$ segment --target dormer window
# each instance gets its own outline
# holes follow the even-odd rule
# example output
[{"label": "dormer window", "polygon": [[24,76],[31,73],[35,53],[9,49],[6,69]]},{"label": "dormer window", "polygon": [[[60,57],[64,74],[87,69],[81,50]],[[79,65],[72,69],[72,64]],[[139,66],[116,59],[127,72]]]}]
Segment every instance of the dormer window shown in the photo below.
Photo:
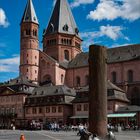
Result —
[{"label": "dormer window", "polygon": [[75,28],[75,32],[78,36],[79,32],[78,28]]},{"label": "dormer window", "polygon": [[63,27],[63,28],[64,31],[68,31],[68,27],[69,28],[67,24],[66,23]]},{"label": "dormer window", "polygon": [[28,15],[25,19],[25,20],[29,20],[29,16]]},{"label": "dormer window", "polygon": [[52,22],[50,25],[50,32],[54,32],[54,26]]}]

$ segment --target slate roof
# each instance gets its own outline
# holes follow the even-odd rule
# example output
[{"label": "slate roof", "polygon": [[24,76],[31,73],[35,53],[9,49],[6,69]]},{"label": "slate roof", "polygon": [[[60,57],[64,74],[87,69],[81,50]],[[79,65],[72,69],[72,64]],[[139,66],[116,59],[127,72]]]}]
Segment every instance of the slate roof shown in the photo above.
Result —
[{"label": "slate roof", "polygon": [[68,67],[69,68],[76,68],[81,67],[88,66],[88,59],[89,57],[87,52],[83,52],[79,54],[74,58],[74,59],[69,62]]},{"label": "slate roof", "polygon": [[[107,83],[107,87],[108,91],[107,89],[108,100],[120,100],[124,102],[129,102],[129,101],[126,96],[126,94],[123,90],[119,88],[109,81]],[[71,102],[75,103],[84,102],[88,102],[89,98],[88,99],[89,95],[89,86],[85,86],[87,87],[82,87],[76,90],[77,94],[76,93],[76,98]]]},{"label": "slate roof", "polygon": [[30,82],[26,77],[27,76],[20,75],[20,76],[16,78],[11,80],[1,86],[7,86],[20,85],[26,85],[34,87],[35,87],[39,86],[35,84]]},{"label": "slate roof", "polygon": [[[131,45],[118,47],[114,48],[108,48],[107,51],[108,59],[107,57],[107,62],[110,63],[114,63],[127,61],[134,60],[140,60],[140,44],[134,44],[136,45]],[[88,52],[83,52],[79,54],[74,58],[74,59],[70,61],[67,67],[68,68],[76,68],[88,66],[88,58],[89,58],[88,54],[89,56]]]},{"label": "slate roof", "polygon": [[47,28],[45,32],[45,34],[59,33],[63,33],[75,35],[79,35],[77,33],[78,29],[75,21],[73,16],[69,5],[67,1],[68,0],[57,0],[52,14]]},{"label": "slate roof", "polygon": [[124,92],[126,91],[124,91],[120,88],[118,87],[109,80],[108,79],[107,89],[110,90],[108,89],[113,89],[119,91]]},{"label": "slate roof", "polygon": [[128,112],[140,112],[140,106],[132,105],[130,106],[123,106],[118,108],[117,112],[125,112],[123,113]]},{"label": "slate roof", "polygon": [[140,44],[134,44],[136,45],[131,45],[119,47],[113,48],[108,49],[108,63],[122,62],[125,61],[133,60],[138,59],[140,60]]},{"label": "slate roof", "polygon": [[21,23],[24,22],[32,22],[38,24],[39,24],[38,21],[35,11],[32,1],[33,0],[28,0],[24,13],[22,18]]},{"label": "slate roof", "polygon": [[32,95],[29,97],[38,97],[47,96],[60,95],[64,95],[73,96],[73,98],[76,94],[74,90],[70,88],[66,87],[68,86],[62,85],[58,85],[56,86],[42,86],[34,89]]}]

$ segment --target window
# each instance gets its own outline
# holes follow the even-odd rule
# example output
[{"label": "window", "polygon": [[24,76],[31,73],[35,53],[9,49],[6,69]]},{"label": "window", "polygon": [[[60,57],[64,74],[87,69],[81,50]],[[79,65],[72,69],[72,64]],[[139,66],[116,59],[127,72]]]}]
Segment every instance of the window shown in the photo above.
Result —
[{"label": "window", "polygon": [[81,82],[81,80],[79,76],[77,76],[76,79],[76,86],[79,87]]},{"label": "window", "polygon": [[68,31],[68,27],[69,28],[67,24],[66,23],[63,27],[63,28],[64,31]]},{"label": "window", "polygon": [[30,108],[26,108],[25,112],[26,110],[26,114],[30,114],[29,109]]},{"label": "window", "polygon": [[62,107],[58,107],[58,112],[61,113],[62,113]]},{"label": "window", "polygon": [[41,106],[39,109],[39,114],[41,114],[43,112]]},{"label": "window", "polygon": [[50,107],[46,107],[46,113],[50,113]]},{"label": "window", "polygon": [[27,68],[27,73],[29,71]]},{"label": "window", "polygon": [[64,42],[64,40],[62,38],[61,41],[62,45]]},{"label": "window", "polygon": [[31,35],[31,30],[30,29],[26,29],[26,35]]},{"label": "window", "polygon": [[54,26],[52,22],[50,25],[49,31],[51,32],[54,32]]},{"label": "window", "polygon": [[133,71],[132,70],[128,70],[127,74],[127,78],[128,82],[133,82]]},{"label": "window", "polygon": [[52,113],[56,113],[56,107],[52,107]]},{"label": "window", "polygon": [[80,48],[80,44],[77,42],[75,42],[75,46],[79,48]]},{"label": "window", "polygon": [[61,83],[65,82],[64,81],[64,75],[62,73],[61,78]]},{"label": "window", "polygon": [[51,83],[51,76],[50,75],[46,75],[43,77],[43,81],[47,83]]},{"label": "window", "polygon": [[35,59],[37,59],[37,56],[35,56]]},{"label": "window", "polygon": [[116,72],[112,72],[112,82],[115,83],[116,83],[117,79],[117,75]]},{"label": "window", "polygon": [[64,59],[69,61],[69,52],[70,51],[66,50],[64,52]]},{"label": "window", "polygon": [[77,107],[77,111],[81,111],[81,104],[78,104]]},{"label": "window", "polygon": [[37,31],[35,29],[34,34],[34,36],[37,36]]},{"label": "window", "polygon": [[140,106],[140,91],[139,87],[134,87],[131,92],[131,96],[130,94],[131,98],[130,101],[131,99],[131,105],[136,105]]},{"label": "window", "polygon": [[75,28],[75,32],[78,36],[79,31],[78,28]]},{"label": "window", "polygon": [[88,111],[88,104],[84,104],[84,111]]},{"label": "window", "polygon": [[51,39],[53,40],[48,40],[47,43],[47,45],[56,45],[57,42],[56,39]]},{"label": "window", "polygon": [[36,114],[37,112],[36,108],[32,108],[32,114]]},{"label": "window", "polygon": [[85,77],[85,81],[86,85],[89,85],[89,76],[87,74]]}]

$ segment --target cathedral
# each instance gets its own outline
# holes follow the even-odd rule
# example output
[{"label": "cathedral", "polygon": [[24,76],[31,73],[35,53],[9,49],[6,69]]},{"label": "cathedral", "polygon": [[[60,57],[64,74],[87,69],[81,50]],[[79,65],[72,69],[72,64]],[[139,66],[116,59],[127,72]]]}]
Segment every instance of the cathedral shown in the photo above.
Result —
[{"label": "cathedral", "polygon": [[[12,112],[14,112],[15,117],[21,120],[39,120],[43,122],[50,121],[58,121],[62,123],[74,122],[75,123],[82,121],[86,122],[88,119],[88,105],[89,75],[88,56],[88,52],[83,52],[81,46],[82,40],[79,31],[67,0],[57,0],[55,5],[49,22],[46,29],[43,32],[43,36],[42,40],[43,46],[43,50],[39,50],[39,40],[38,36],[39,30],[39,23],[33,4],[32,0],[28,0],[20,25],[20,74],[18,78],[10,81],[6,85],[2,85],[0,88],[1,103],[0,104],[2,113],[6,105],[2,102],[4,99],[3,94],[7,93],[6,95],[10,98],[11,94],[17,96],[18,106],[15,106],[14,102],[11,101],[12,106]],[[127,106],[130,108],[129,113],[134,111],[134,108],[138,108],[136,112],[140,112],[140,62],[140,44],[135,44],[121,47],[107,49],[108,59],[107,57],[108,95],[108,113],[114,113],[120,110],[121,111]],[[140,122],[140,113],[133,116],[138,115],[138,122]],[[15,100],[11,96],[11,100]],[[0,120],[0,121],[4,122],[4,120]]]}]

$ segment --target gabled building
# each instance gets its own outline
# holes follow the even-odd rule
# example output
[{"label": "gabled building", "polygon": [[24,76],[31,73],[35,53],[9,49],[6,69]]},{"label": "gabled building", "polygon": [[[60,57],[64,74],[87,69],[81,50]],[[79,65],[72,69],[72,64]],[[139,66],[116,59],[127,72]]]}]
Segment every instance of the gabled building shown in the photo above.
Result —
[{"label": "gabled building", "polygon": [[31,95],[34,88],[38,86],[37,85],[29,82],[24,76],[21,76],[17,78],[8,82],[7,84],[3,84],[0,88],[0,127],[3,128],[10,128],[11,123],[12,124],[16,124],[17,127],[21,125],[20,123],[25,119],[25,115],[24,110],[25,99],[30,95]]},{"label": "gabled building", "polygon": [[50,85],[51,86],[46,86],[35,88],[31,96],[30,96],[26,99],[25,106],[25,116],[27,120],[38,120],[44,123],[51,122],[58,122],[62,124],[70,123],[70,121],[69,117],[72,116],[72,105],[71,101],[75,98],[76,95],[75,90],[71,89],[66,86],[62,85],[58,86],[54,86]]},{"label": "gabled building", "polygon": [[[85,87],[83,87],[76,90],[76,98],[72,101],[73,105],[73,116],[70,118],[73,119],[73,123],[76,124],[80,123],[80,122],[84,123],[88,123],[89,109],[89,87],[87,86]],[[109,81],[107,83],[107,93],[108,103],[107,108],[108,114],[113,113],[117,111],[119,107],[123,107],[128,105],[129,104],[129,100],[127,99],[126,94],[124,91],[113,84]]]}]

